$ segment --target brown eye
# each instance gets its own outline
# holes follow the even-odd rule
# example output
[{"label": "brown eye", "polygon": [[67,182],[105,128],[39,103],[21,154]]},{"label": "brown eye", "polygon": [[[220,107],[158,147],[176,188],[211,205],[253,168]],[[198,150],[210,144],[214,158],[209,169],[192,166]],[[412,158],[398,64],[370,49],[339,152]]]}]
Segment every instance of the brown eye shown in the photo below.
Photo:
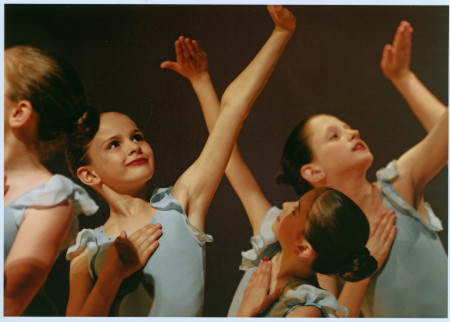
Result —
[{"label": "brown eye", "polygon": [[115,148],[119,146],[119,142],[117,141],[113,141],[109,143],[107,147],[108,150],[111,149]]},{"label": "brown eye", "polygon": [[137,142],[142,141],[144,140],[143,135],[139,134],[137,134],[132,137],[132,141]]}]

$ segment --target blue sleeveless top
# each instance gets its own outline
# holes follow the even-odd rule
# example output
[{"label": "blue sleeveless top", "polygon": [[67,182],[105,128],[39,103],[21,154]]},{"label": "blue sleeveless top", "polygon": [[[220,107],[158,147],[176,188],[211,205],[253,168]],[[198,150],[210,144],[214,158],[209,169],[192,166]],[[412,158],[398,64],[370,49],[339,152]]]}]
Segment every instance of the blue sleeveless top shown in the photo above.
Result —
[{"label": "blue sleeveless top", "polygon": [[[163,234],[159,239],[159,246],[142,270],[138,271],[123,282],[114,301],[109,316],[141,316],[164,317],[193,317],[202,315],[204,295],[205,265],[205,242],[211,242],[213,238],[195,227],[190,223],[184,210],[178,202],[170,193],[172,187],[158,189],[151,198],[150,203],[157,210],[155,215],[149,223],[161,223]],[[85,229],[78,233],[76,244],[69,248],[66,258],[70,259],[87,249],[90,274],[95,282],[104,264],[108,248],[116,237],[107,237],[102,226],[95,229]]]},{"label": "blue sleeveless top", "polygon": [[365,317],[375,317],[442,318],[447,317],[447,280],[448,268],[446,252],[436,232],[443,229],[441,222],[434,213],[429,204],[426,204],[427,213],[429,222],[425,222],[413,207],[400,196],[393,188],[390,182],[397,178],[396,164],[395,160],[377,172],[377,185],[386,207],[395,211],[397,232],[390,254],[384,266],[371,280],[363,303],[362,312]]},{"label": "blue sleeveless top", "polygon": [[[61,246],[60,251],[65,249],[74,242],[78,229],[78,214],[83,213],[86,215],[90,215],[96,212],[98,207],[83,188],[76,184],[71,180],[61,175],[53,175],[48,182],[29,191],[15,200],[4,208],[4,258],[5,262],[10,251],[24,217],[25,212],[28,207],[52,207],[57,205],[70,197],[73,205],[73,217],[70,232],[68,236]],[[39,306],[37,311],[49,315],[56,314],[55,309],[46,294],[44,288],[41,288],[33,300],[25,311],[23,315],[29,315],[36,311],[34,307]],[[47,309],[42,307],[47,305]]]},{"label": "blue sleeveless top", "polygon": [[[284,286],[283,292],[277,300],[264,312],[258,316],[265,317],[284,317],[297,307],[304,306],[314,306],[321,310],[323,317],[338,317],[337,313],[342,316],[347,316],[348,312],[347,308],[339,304],[332,293],[318,287],[316,281],[296,280],[288,283]],[[265,256],[271,258],[282,249],[281,248],[272,230],[272,225],[281,211],[278,207],[272,207],[267,213],[261,224],[260,235],[251,237],[252,249],[242,253],[242,260],[240,269],[246,271],[236,291],[228,312],[228,317],[236,317],[237,313],[242,301],[244,291],[249,281],[252,274],[256,269],[259,263]]]}]

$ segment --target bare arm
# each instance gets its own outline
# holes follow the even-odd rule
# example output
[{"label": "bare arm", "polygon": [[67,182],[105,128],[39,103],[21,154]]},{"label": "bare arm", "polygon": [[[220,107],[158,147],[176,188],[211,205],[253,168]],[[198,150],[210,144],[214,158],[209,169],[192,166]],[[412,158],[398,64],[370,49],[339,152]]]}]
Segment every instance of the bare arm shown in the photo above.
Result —
[{"label": "bare arm", "polygon": [[4,312],[5,316],[17,316],[22,314],[46,279],[61,246],[68,234],[72,220],[72,204],[69,199],[56,206],[51,208],[40,209],[36,208],[30,208],[26,210],[25,216],[6,260],[4,272],[5,276],[4,303]]},{"label": "bare arm", "polygon": [[68,316],[108,316],[113,302],[123,280],[144,266],[159,244],[157,240],[162,234],[159,224],[155,225],[147,225],[137,231],[128,238],[123,231],[113,244],[109,247],[105,263],[95,284],[90,275],[88,269],[89,264],[88,260],[87,251],[85,251],[71,260],[70,271],[70,288],[69,299],[66,314]]},{"label": "bare arm", "polygon": [[407,102],[412,110],[428,133],[438,121],[439,117],[445,112],[446,106],[435,97],[425,86],[410,69],[412,38],[413,29],[408,22],[402,21],[398,27],[392,44],[389,44],[384,47],[382,58],[380,65],[384,74],[394,85]]},{"label": "bare arm", "polygon": [[277,62],[295,27],[295,19],[290,12],[279,6],[275,8],[270,6],[269,10],[276,24],[274,31],[259,53],[237,78],[227,88],[222,98],[220,112],[206,144],[199,158],[177,181],[172,191],[175,196],[189,212],[189,218],[193,224],[202,230],[208,207],[224,172],[244,120],[249,112],[251,107],[267,81]]},{"label": "bare arm", "polygon": [[[205,119],[209,131],[210,133],[216,121],[220,111],[220,103],[210,77],[208,69],[208,62],[206,54],[195,40],[193,42],[188,38],[180,37],[175,43],[175,47],[177,58],[177,62],[166,61],[161,64],[161,68],[169,68],[189,79],[200,102]],[[225,173],[242,203],[252,226],[254,235],[259,234],[259,227],[264,216],[270,208],[270,204],[264,195],[256,180],[242,157],[236,143],[225,171]]]}]

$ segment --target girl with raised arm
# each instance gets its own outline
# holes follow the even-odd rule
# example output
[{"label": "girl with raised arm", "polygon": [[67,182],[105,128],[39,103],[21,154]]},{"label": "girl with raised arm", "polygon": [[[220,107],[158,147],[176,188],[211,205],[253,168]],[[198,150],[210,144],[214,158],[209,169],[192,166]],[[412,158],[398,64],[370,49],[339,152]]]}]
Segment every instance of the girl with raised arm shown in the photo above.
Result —
[{"label": "girl with raised arm", "polygon": [[[118,113],[105,113],[101,115],[99,129],[92,140],[86,140],[80,147],[69,152],[71,167],[83,183],[90,186],[108,202],[110,209],[110,216],[104,225],[93,230],[84,230],[79,233],[78,242],[67,254],[72,259],[69,303],[67,310],[67,315],[157,316],[200,316],[202,312],[204,285],[204,244],[212,239],[203,232],[206,213],[212,198],[221,179],[243,122],[256,98],[266,83],[292,33],[291,29],[280,27],[279,22],[293,17],[279,17],[274,31],[258,54],[239,76],[232,82],[223,95],[221,112],[200,156],[178,179],[172,187],[157,190],[148,202],[146,198],[146,182],[152,177],[154,169],[153,152],[134,122],[125,115]],[[106,265],[104,253],[120,231],[124,230],[129,234],[148,223],[161,223],[164,232],[159,241],[159,247],[141,271],[122,282],[115,279]],[[96,305],[99,301],[106,304],[100,307]]]},{"label": "girl with raised arm", "polygon": [[[315,196],[304,196],[308,201],[285,203],[283,212],[277,217],[281,210],[276,207],[272,208],[235,146],[225,173],[242,202],[249,218],[254,234],[252,241],[254,249],[244,253],[242,269],[247,271],[238,289],[229,312],[229,316],[262,314],[264,316],[323,316],[346,315],[346,309],[338,305],[332,294],[317,288],[315,272],[332,273],[340,273],[351,280],[359,280],[371,275],[377,266],[375,260],[369,254],[365,248],[368,236],[368,228],[367,221],[359,208],[344,195],[332,189],[315,191]],[[215,120],[219,112],[219,103],[209,76],[206,55],[197,42],[181,36],[175,43],[177,62],[165,61],[161,66],[175,71],[189,79],[200,100],[209,130],[213,128]],[[256,309],[246,302],[240,305],[243,291],[259,260],[265,256],[272,258],[274,268],[269,289],[271,293],[270,300],[278,300],[271,308],[262,313],[260,304]],[[395,233],[392,214],[387,214],[368,245],[381,264],[385,258]],[[280,6],[269,6],[269,11],[275,20],[279,17],[288,15],[288,11]],[[294,214],[304,222],[285,224],[284,218]],[[319,241],[311,242],[315,236],[330,235]],[[347,219],[338,217],[339,211],[349,214]],[[337,222],[341,222],[343,227],[336,229],[331,228]],[[339,238],[346,235],[355,237],[346,241]],[[281,296],[275,290],[281,287],[285,289]],[[283,27],[292,29],[295,25],[291,22]],[[318,225],[316,221],[323,214],[322,224]],[[285,227],[292,225],[290,230],[281,229],[282,224]],[[264,308],[271,303],[265,298]],[[350,264],[355,260],[355,268]],[[356,234],[355,230],[360,231],[361,235]],[[308,252],[300,252],[299,248]],[[246,298],[253,298],[253,294]]]},{"label": "girl with raised arm", "polygon": [[[397,233],[389,257],[384,266],[370,281],[366,281],[362,287],[367,289],[362,310],[365,317],[447,317],[447,255],[435,231],[442,230],[441,222],[434,214],[430,206],[424,202],[424,190],[427,184],[446,164],[448,149],[448,111],[410,72],[408,77],[396,80],[387,69],[408,71],[409,63],[402,65],[405,61],[409,62],[411,29],[409,24],[401,23],[398,29],[392,46],[386,45],[381,65],[386,75],[391,78],[415,111],[420,107],[422,112],[433,111],[430,123],[420,118],[432,128],[425,138],[377,173],[377,182],[373,183],[367,181],[366,174],[373,160],[373,156],[366,144],[359,138],[359,132],[340,120],[330,115],[313,115],[298,125],[287,140],[282,157],[282,172],[278,180],[293,186],[298,193],[302,194],[314,187],[329,186],[339,189],[353,199],[362,208],[372,228],[380,221],[379,212],[386,209],[395,210]],[[355,292],[348,292],[348,283],[345,283],[338,300],[343,304],[354,298]],[[433,268],[428,267],[427,263],[432,263]],[[419,292],[424,296],[416,296]]]}]

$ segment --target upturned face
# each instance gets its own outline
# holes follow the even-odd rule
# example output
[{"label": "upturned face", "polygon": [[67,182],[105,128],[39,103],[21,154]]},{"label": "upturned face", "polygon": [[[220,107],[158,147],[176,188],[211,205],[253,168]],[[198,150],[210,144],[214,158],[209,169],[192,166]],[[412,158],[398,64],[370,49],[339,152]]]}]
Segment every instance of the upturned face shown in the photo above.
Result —
[{"label": "upturned face", "polygon": [[373,160],[373,156],[365,142],[360,138],[359,131],[351,127],[334,116],[321,114],[311,119],[308,123],[308,130],[310,139],[309,144],[312,151],[313,157],[312,163],[317,164],[328,175],[335,173],[340,174],[351,169],[368,169]]},{"label": "upturned face", "polygon": [[103,113],[100,118],[99,128],[88,149],[88,155],[91,162],[89,166],[99,178],[103,184],[116,191],[121,192],[127,192],[140,190],[153,175],[154,171],[154,159],[153,152],[149,144],[145,141],[142,133],[131,119],[125,115],[114,112],[109,113]]},{"label": "upturned face", "polygon": [[272,225],[272,229],[283,249],[295,249],[301,242],[304,238],[304,232],[307,225],[309,214],[316,200],[320,194],[317,189],[313,189],[302,196],[298,202],[286,202],[283,204],[283,208],[276,220]]}]

